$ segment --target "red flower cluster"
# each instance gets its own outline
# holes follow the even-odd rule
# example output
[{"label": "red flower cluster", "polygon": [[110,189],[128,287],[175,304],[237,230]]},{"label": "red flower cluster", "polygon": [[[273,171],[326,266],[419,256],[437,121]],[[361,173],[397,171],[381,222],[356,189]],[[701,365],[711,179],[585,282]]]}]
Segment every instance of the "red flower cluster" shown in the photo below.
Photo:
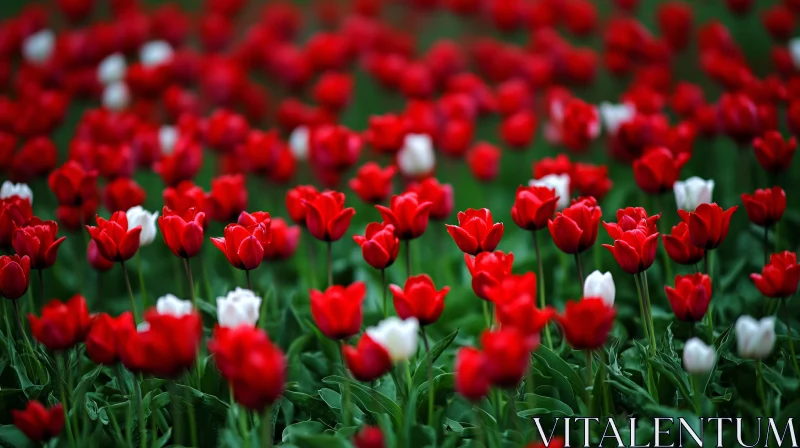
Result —
[{"label": "red flower cluster", "polygon": [[119,358],[123,365],[130,371],[166,378],[175,378],[194,366],[202,334],[202,323],[199,315],[195,311],[179,316],[168,314],[162,314],[153,309],[145,312],[145,324],[138,329],[131,329],[122,335],[117,334]]},{"label": "red flower cluster", "polygon": [[43,306],[41,318],[29,313],[28,318],[34,338],[41,343],[48,349],[54,351],[66,350],[83,341],[89,331],[92,321],[89,315],[86,301],[82,296],[76,295],[65,303],[54,300]]}]

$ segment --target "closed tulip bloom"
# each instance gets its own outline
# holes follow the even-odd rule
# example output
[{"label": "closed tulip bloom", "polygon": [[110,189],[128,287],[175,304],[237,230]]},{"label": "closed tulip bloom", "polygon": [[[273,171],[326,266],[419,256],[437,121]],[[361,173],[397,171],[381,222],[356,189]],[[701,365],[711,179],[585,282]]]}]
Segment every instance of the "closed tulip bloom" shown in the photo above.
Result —
[{"label": "closed tulip bloom", "polygon": [[23,183],[14,183],[10,181],[4,181],[0,187],[0,199],[5,199],[16,196],[21,199],[27,200],[31,205],[33,201],[33,192],[27,184]]},{"label": "closed tulip bloom", "polygon": [[418,345],[418,340],[419,322],[414,318],[410,318],[402,320],[396,317],[392,316],[383,320],[376,327],[367,327],[366,334],[376,342],[384,347],[389,354],[392,362],[406,361],[412,357],[417,351]]},{"label": "closed tulip bloom", "polygon": [[664,289],[675,316],[680,320],[690,322],[696,322],[702,320],[708,309],[712,295],[712,288],[710,276],[700,273],[696,273],[689,275],[679,275],[675,277],[675,288],[665,285]]},{"label": "closed tulip bloom", "polygon": [[724,211],[719,205],[713,203],[711,204],[700,204],[697,208],[695,212],[687,212],[683,210],[678,210],[681,219],[688,224],[689,233],[691,242],[697,247],[707,250],[711,250],[717,248],[723,241],[727,235],[731,218],[738,206],[734,206]]},{"label": "closed tulip bloom", "polygon": [[21,198],[17,196],[13,196],[8,198],[0,199],[0,247],[11,248],[15,231],[18,227],[22,227],[26,226],[33,216],[31,202],[27,199]]},{"label": "closed tulip bloom", "polygon": [[585,297],[579,301],[571,301],[567,302],[564,314],[557,315],[556,319],[563,329],[564,336],[572,348],[576,350],[593,350],[603,346],[613,325],[617,310],[612,306],[607,305],[602,298]]},{"label": "closed tulip bloom", "polygon": [[158,225],[165,243],[174,255],[183,258],[191,258],[197,255],[202,247],[204,235],[204,231],[203,227],[205,219],[205,213],[198,211],[194,208],[190,208],[182,213],[176,212],[165,206],[161,217],[158,217]]},{"label": "closed tulip bloom", "polygon": [[530,364],[531,351],[536,347],[531,346],[530,340],[517,330],[513,328],[504,328],[493,331],[484,331],[481,336],[481,343],[486,361],[484,373],[493,385],[503,388],[513,388],[521,381]]},{"label": "closed tulip bloom", "polygon": [[30,258],[25,255],[21,257],[18,255],[5,255],[0,257],[0,297],[4,297],[11,300],[15,300],[25,294],[29,285],[30,277]]},{"label": "closed tulip bloom", "polygon": [[602,273],[598,270],[595,270],[585,279],[583,287],[583,297],[600,297],[609,306],[613,306],[615,301],[615,284],[611,273],[609,272]]},{"label": "closed tulip bloom", "polygon": [[472,401],[478,401],[489,394],[490,387],[489,377],[486,374],[486,369],[488,362],[486,356],[479,350],[473,347],[462,347],[457,351],[454,369],[455,377],[455,389],[459,394]]},{"label": "closed tulip bloom", "polygon": [[398,315],[402,319],[416,318],[422,326],[429,325],[437,321],[441,315],[444,308],[444,299],[450,289],[448,285],[437,291],[432,279],[427,275],[423,274],[418,276],[412,276],[407,279],[403,288],[396,285],[389,286],[394,298],[394,305]]},{"label": "closed tulip bloom", "polygon": [[171,315],[177,317],[181,317],[192,313],[193,309],[192,302],[187,300],[182,300],[172,294],[167,294],[157,299],[156,306],[156,311],[158,314]]},{"label": "closed tulip bloom", "polygon": [[591,247],[595,242],[602,212],[599,206],[584,201],[572,204],[561,212],[556,214],[555,218],[548,222],[548,228],[556,246],[563,252],[570,254],[580,253]]},{"label": "closed tulip bloom", "polygon": [[306,222],[307,208],[306,210],[305,202],[312,202],[320,193],[314,186],[300,185],[288,191],[286,197],[286,206],[290,219],[298,225],[305,226]]},{"label": "closed tulip bloom", "polygon": [[356,347],[354,348],[348,345],[343,346],[342,355],[346,365],[356,380],[364,382],[371,382],[385,375],[392,368],[392,362],[389,351],[380,343],[376,341],[367,333],[362,335]]},{"label": "closed tulip bloom", "polygon": [[525,230],[534,231],[542,229],[547,226],[548,221],[553,218],[558,200],[554,189],[546,186],[518,186],[516,194],[515,202],[511,210],[511,215],[514,222],[521,228]]},{"label": "closed tulip bloom", "polygon": [[447,219],[451,214],[453,207],[453,190],[451,184],[440,184],[438,180],[432,176],[418,183],[414,183],[409,186],[407,191],[417,194],[419,200],[425,202],[431,202],[432,204],[429,215],[431,219],[441,221]]},{"label": "closed tulip bloom", "polygon": [[31,332],[36,340],[52,351],[66,350],[84,340],[90,328],[91,321],[85,299],[79,295],[75,295],[65,303],[57,300],[53,300],[44,306],[40,318],[31,313],[27,315],[31,328]]},{"label": "closed tulip bloom", "polygon": [[142,230],[140,234],[140,247],[151,244],[155,238],[157,232],[156,229],[156,221],[159,214],[157,211],[152,213],[144,209],[140,206],[136,206],[126,211],[126,216],[131,227],[141,226]]},{"label": "closed tulip bloom", "polygon": [[114,262],[105,258],[98,251],[96,242],[92,239],[87,246],[87,260],[90,266],[95,270],[99,272],[104,272],[109,270],[114,267]]},{"label": "closed tulip bloom", "polygon": [[367,225],[364,236],[357,235],[352,238],[361,248],[364,259],[369,265],[376,269],[384,269],[392,265],[396,259],[398,255],[400,247],[399,239],[395,236],[394,228],[391,224],[379,223],[371,223]]},{"label": "closed tulip bloom", "polygon": [[648,216],[647,211],[641,207],[628,207],[623,209],[619,209],[616,214],[617,223],[609,223],[603,222],[604,227],[612,239],[618,239],[624,232],[639,229],[649,235],[658,232],[657,221],[661,218],[661,214]]},{"label": "closed tulip bloom", "polygon": [[127,218],[126,213],[122,211],[116,211],[109,220],[96,216],[97,227],[85,226],[88,232],[97,245],[97,249],[102,256],[114,262],[123,262],[131,259],[138,249],[140,244],[140,239],[141,227],[130,227]]},{"label": "closed tulip bloom", "polygon": [[687,153],[683,153],[676,156],[668,149],[664,147],[655,147],[646,151],[644,155],[633,163],[634,179],[637,185],[647,194],[655,195],[664,193],[672,189],[679,177],[682,168],[691,156]]},{"label": "closed tulip bloom", "polygon": [[191,181],[182,181],[175,187],[167,187],[162,194],[165,206],[174,212],[182,215],[193,207],[197,213],[203,212],[205,215],[203,222],[203,227],[205,230],[208,226],[210,218],[206,212],[206,193],[198,186]]},{"label": "closed tulip bloom", "polygon": [[623,232],[619,237],[615,239],[613,245],[604,244],[603,247],[607,248],[612,254],[624,272],[631,274],[637,274],[646,271],[654,262],[658,246],[658,232],[650,234],[641,229],[636,229]]},{"label": "closed tulip bloom", "polygon": [[349,226],[352,218],[356,213],[354,208],[344,208],[345,196],[342,192],[327,191],[320,194],[311,201],[305,201],[306,211],[306,225],[311,235],[320,240],[330,242],[336,241],[342,238]]},{"label": "closed tulip bloom", "polygon": [[421,178],[431,174],[434,170],[436,161],[431,137],[425,134],[407,134],[402,147],[397,154],[397,164],[400,171],[404,176],[411,178]]},{"label": "closed tulip bloom", "polygon": [[749,220],[754,224],[764,227],[768,227],[778,222],[783,215],[786,208],[786,195],[783,189],[779,186],[775,186],[770,189],[758,189],[752,194],[742,194],[741,197],[743,203]]},{"label": "closed tulip bloom", "polygon": [[472,277],[472,287],[475,294],[480,298],[484,300],[490,300],[488,293],[488,289],[497,285],[506,277],[511,275],[513,262],[514,257],[512,253],[506,254],[501,251],[483,252],[474,257],[465,254],[464,257],[466,265]]},{"label": "closed tulip bloom", "polygon": [[684,346],[683,355],[683,365],[685,370],[689,373],[695,375],[701,375],[709,373],[713,368],[716,362],[716,351],[713,345],[707,345],[701,340],[695,337],[688,340]]},{"label": "closed tulip bloom", "polygon": [[330,287],[323,292],[314,289],[310,290],[310,301],[312,315],[316,324],[322,333],[332,339],[342,339],[350,337],[358,333],[362,323],[362,303],[366,294],[366,285],[362,282],[356,282],[346,287],[335,285]]},{"label": "closed tulip bloom", "polygon": [[28,223],[26,227],[19,228],[14,232],[12,244],[16,253],[23,256],[27,255],[30,259],[31,268],[36,269],[43,269],[51,267],[55,263],[57,252],[59,247],[67,237],[56,238],[58,231],[58,224],[54,221],[43,221],[37,217],[33,217]]},{"label": "closed tulip bloom", "polygon": [[354,436],[352,441],[355,448],[385,448],[384,438],[380,428],[372,426],[365,426]]},{"label": "closed tulip bloom", "polygon": [[208,212],[212,219],[219,222],[229,222],[236,219],[240,213],[246,209],[247,205],[247,192],[243,175],[238,174],[236,175],[223,175],[211,180],[211,190],[206,196]]},{"label": "closed tulip bloom", "polygon": [[252,291],[237,287],[234,291],[230,291],[225,297],[217,297],[217,316],[220,327],[227,328],[235,328],[241,325],[245,325],[254,327],[258,320],[262,301],[261,297],[256,296]]},{"label": "closed tulip bloom", "polygon": [[238,224],[228,224],[224,230],[224,236],[221,238],[210,238],[215,247],[224,253],[230,264],[238,269],[245,270],[253,270],[259,266],[264,257],[264,247],[269,243],[270,235],[268,228],[261,224],[247,228]]},{"label": "closed tulip bloom", "polygon": [[338,125],[325,125],[315,128],[310,135],[310,156],[313,163],[326,170],[341,172],[352,166],[357,160],[361,150],[362,142],[360,135],[344,126]]},{"label": "closed tulip bloom", "polygon": [[543,309],[537,308],[536,297],[536,277],[534,273],[530,272],[523,275],[513,275],[506,277],[493,287],[487,288],[487,296],[496,306],[498,320],[503,328],[514,328],[529,339],[531,350],[538,346],[540,333],[554,316],[554,311],[550,306]]},{"label": "closed tulip bloom", "polygon": [[503,141],[512,149],[521,150],[528,147],[535,134],[538,122],[536,115],[532,112],[527,110],[521,110],[504,118],[501,124],[500,131],[500,135]]},{"label": "closed tulip bloom", "polygon": [[16,410],[11,411],[13,423],[22,433],[32,441],[37,442],[44,443],[57,436],[62,432],[65,421],[65,416],[62,404],[57,404],[48,409],[38,401],[34,400],[28,402],[26,409],[22,411]]},{"label": "closed tulip bloom", "polygon": [[756,137],[753,141],[753,145],[758,163],[767,171],[773,173],[778,173],[783,172],[789,169],[797,146],[797,141],[795,137],[791,137],[786,141],[778,131],[766,131],[762,137]]},{"label": "closed tulip bloom", "polygon": [[407,192],[400,195],[393,196],[390,202],[390,207],[379,205],[374,206],[380,213],[385,223],[390,224],[394,227],[396,236],[402,240],[407,240],[414,239],[422,235],[427,229],[430,211],[433,204],[428,201],[423,201],[414,193]]},{"label": "closed tulip bloom", "polygon": [[570,178],[569,174],[547,174],[547,175],[529,182],[529,186],[541,186],[550,188],[554,190],[555,194],[558,198],[557,203],[557,209],[561,210],[567,207],[570,202]]},{"label": "closed tulip bloom", "polygon": [[300,227],[296,226],[290,226],[281,218],[275,218],[271,220],[270,231],[271,236],[270,241],[264,249],[264,260],[282,260],[290,258],[295,252],[300,238]]},{"label": "closed tulip bloom", "polygon": [[752,273],[750,277],[759,291],[766,296],[772,298],[788,298],[794,295],[798,288],[798,284],[800,281],[800,264],[798,264],[796,254],[785,250],[784,252],[771,254],[769,263],[763,267],[761,274]]},{"label": "closed tulip bloom", "polygon": [[146,192],[135,180],[121,177],[108,182],[103,191],[103,203],[106,209],[112,211],[124,211],[142,204],[146,197]]},{"label": "closed tulip bloom", "polygon": [[674,262],[684,265],[693,265],[702,260],[705,254],[704,250],[695,246],[691,241],[688,224],[682,221],[672,228],[671,234],[662,235],[662,241],[665,249],[668,255]]},{"label": "closed tulip bloom", "polygon": [[119,346],[123,338],[126,334],[135,330],[135,324],[133,316],[131,312],[125,312],[116,318],[112,317],[106,313],[102,313],[94,317],[85,339],[85,344],[87,355],[94,363],[106,365],[111,365],[115,363],[119,360]]},{"label": "closed tulip bloom", "polygon": [[383,170],[376,162],[368,162],[357,171],[356,177],[350,180],[349,186],[364,202],[374,204],[382,202],[388,198],[392,192],[392,180],[397,170],[395,166],[390,166]]},{"label": "closed tulip bloom", "polygon": [[495,249],[503,235],[504,227],[502,223],[494,223],[490,209],[483,208],[478,210],[470,209],[458,213],[458,226],[450,225],[446,226],[448,232],[462,252],[472,255],[476,255],[482,252],[491,252]]},{"label": "closed tulip bloom", "polygon": [[685,181],[676,181],[673,187],[676,203],[680,210],[693,211],[701,204],[712,202],[712,195],[714,187],[714,180],[707,181],[695,176],[689,178]]},{"label": "closed tulip bloom", "polygon": [[584,163],[574,163],[573,170],[570,175],[571,186],[585,196],[592,196],[599,200],[605,197],[613,186],[613,182],[608,178],[608,167],[605,165],[596,165]]},{"label": "closed tulip bloom", "polygon": [[501,151],[495,146],[486,142],[479,142],[467,153],[466,158],[468,166],[472,174],[478,181],[487,182],[494,180],[497,176],[500,167]]},{"label": "closed tulip bloom", "polygon": [[163,314],[150,310],[145,313],[146,325],[140,325],[137,330],[131,331],[124,336],[120,345],[120,359],[125,368],[135,373],[141,373],[169,379],[176,378],[195,365],[198,350],[202,334],[202,322],[196,311],[179,317],[172,314]]},{"label": "closed tulip bloom", "polygon": [[771,316],[758,320],[746,315],[738,318],[734,326],[737,343],[737,350],[740,357],[747,359],[761,360],[767,358],[771,353],[774,347],[776,339],[775,330],[775,318]]}]

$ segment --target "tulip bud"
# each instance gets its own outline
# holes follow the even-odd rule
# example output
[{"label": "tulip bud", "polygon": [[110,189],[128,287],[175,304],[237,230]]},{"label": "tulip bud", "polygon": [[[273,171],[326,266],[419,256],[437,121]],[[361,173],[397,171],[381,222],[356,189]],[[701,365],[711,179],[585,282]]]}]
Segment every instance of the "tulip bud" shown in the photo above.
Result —
[{"label": "tulip bud", "polygon": [[139,236],[140,240],[140,247],[148,245],[155,239],[156,233],[156,223],[159,213],[157,211],[153,213],[147,211],[140,206],[136,206],[127,210],[126,214],[129,229],[141,226],[141,232]]},{"label": "tulip bud", "polygon": [[757,321],[753,318],[749,316],[741,316],[737,321],[735,325],[735,331],[737,342],[738,353],[742,358],[759,360],[768,357],[774,346],[776,338],[774,326],[775,322],[775,318],[771,316]]},{"label": "tulip bud", "polygon": [[173,154],[175,147],[179,137],[179,133],[175,126],[165,125],[159,128],[158,136],[160,149],[161,149],[161,154],[169,155]]},{"label": "tulip bud", "polygon": [[712,203],[712,195],[714,187],[714,180],[707,181],[695,176],[693,176],[684,181],[676,181],[673,188],[678,209],[694,212],[699,204]]},{"label": "tulip bud", "polygon": [[0,199],[6,199],[10,197],[16,196],[22,199],[27,199],[31,205],[33,201],[33,195],[32,191],[28,185],[24,183],[13,183],[9,181],[5,181],[0,188]]},{"label": "tulip bud", "polygon": [[127,86],[124,82],[115,82],[105,87],[102,96],[102,104],[105,109],[116,112],[126,109],[129,104],[131,99],[130,92]]},{"label": "tulip bud", "polygon": [[289,139],[289,146],[292,153],[297,160],[307,160],[309,153],[309,137],[310,135],[308,127],[304,126],[297,126],[291,133]]},{"label": "tulip bud", "polygon": [[39,65],[48,61],[51,57],[55,48],[56,37],[53,31],[48,29],[44,29],[29,36],[24,40],[22,47],[22,52],[25,60],[34,65]]},{"label": "tulip bud", "polygon": [[556,196],[558,196],[557,209],[561,210],[569,206],[570,202],[570,178],[569,174],[549,174],[537,179],[529,180],[529,186],[543,186],[551,188],[555,191]]},{"label": "tulip bud", "polygon": [[99,82],[103,85],[107,85],[122,81],[125,79],[127,68],[126,60],[121,53],[115,53],[108,56],[99,63],[97,73]]},{"label": "tulip bud", "polygon": [[383,346],[390,355],[393,362],[405,361],[409,359],[416,353],[418,345],[418,337],[419,323],[417,319],[413,318],[402,320],[393,316],[382,321],[375,327],[371,327],[367,328],[366,332],[374,341]]},{"label": "tulip bud", "polygon": [[156,40],[145,43],[139,50],[139,56],[141,64],[146,67],[156,66],[170,61],[173,56],[173,50],[171,46],[168,42],[161,40]]},{"label": "tulip bud", "polygon": [[400,170],[403,175],[409,177],[421,177],[432,172],[435,166],[435,155],[433,149],[433,143],[431,137],[425,134],[408,134],[405,138],[403,148],[398,152],[397,161]]},{"label": "tulip bud", "polygon": [[217,297],[217,314],[219,325],[226,328],[234,328],[243,325],[255,326],[258,320],[262,299],[249,290],[237,287],[234,291],[230,291],[226,297]]},{"label": "tulip bud", "polygon": [[615,135],[618,129],[621,124],[630,120],[636,114],[636,110],[634,106],[627,103],[615,104],[604,102],[599,105],[599,112],[607,134]]},{"label": "tulip bud", "polygon": [[596,270],[586,277],[583,289],[583,297],[597,297],[602,298],[606,305],[613,306],[615,298],[615,285],[611,272],[602,273],[598,270]]},{"label": "tulip bud", "polygon": [[192,304],[190,301],[182,300],[171,294],[160,297],[157,301],[156,308],[157,314],[165,314],[172,315],[176,317],[180,317],[191,314],[193,310]]},{"label": "tulip bud", "polygon": [[688,373],[697,375],[709,373],[714,366],[716,359],[716,352],[714,347],[707,345],[698,338],[694,337],[687,341],[684,347],[683,356],[683,364],[685,369]]}]

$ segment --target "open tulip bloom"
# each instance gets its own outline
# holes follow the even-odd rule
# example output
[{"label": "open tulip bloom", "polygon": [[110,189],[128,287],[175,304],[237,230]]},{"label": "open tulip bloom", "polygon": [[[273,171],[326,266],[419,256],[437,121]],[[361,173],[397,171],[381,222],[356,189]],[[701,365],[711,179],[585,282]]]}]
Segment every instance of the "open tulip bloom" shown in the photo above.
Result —
[{"label": "open tulip bloom", "polygon": [[800,1],[510,0],[193,1],[2,0],[0,18],[0,303],[0,446],[99,447],[181,446],[402,448],[407,447],[543,447],[625,445],[719,439],[717,445],[795,446],[796,430],[784,427],[798,411],[800,307],[796,302],[800,280],[800,166],[795,159],[800,128]]}]

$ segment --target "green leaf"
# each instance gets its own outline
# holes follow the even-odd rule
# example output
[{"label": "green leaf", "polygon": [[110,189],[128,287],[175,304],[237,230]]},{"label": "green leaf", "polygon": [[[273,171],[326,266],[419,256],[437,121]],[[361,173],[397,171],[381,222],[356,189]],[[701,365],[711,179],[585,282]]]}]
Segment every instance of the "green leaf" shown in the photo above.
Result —
[{"label": "green leaf", "polygon": [[305,435],[321,434],[327,428],[322,423],[314,421],[305,421],[286,426],[282,433],[282,442],[293,442],[295,437]]},{"label": "green leaf", "polygon": [[0,427],[0,447],[7,448],[21,448],[36,447],[36,445],[29,439],[14,425],[4,425]]},{"label": "green leaf", "polygon": [[304,448],[350,448],[352,446],[348,440],[333,435],[321,434],[299,434],[292,437],[290,441]]},{"label": "green leaf", "polygon": [[427,371],[427,364],[429,357],[434,364],[441,355],[452,343],[459,333],[459,329],[457,329],[440,340],[431,348],[430,353],[426,353],[418,363],[412,376],[412,382],[415,388],[416,387],[423,383],[426,379]]},{"label": "green leaf", "polygon": [[294,404],[300,410],[315,418],[330,422],[334,422],[337,420],[337,416],[333,413],[329,407],[322,399],[300,392],[290,390],[286,390],[284,393],[284,397]]},{"label": "green leaf", "polygon": [[[99,365],[93,369],[82,377],[77,386],[71,395],[73,403],[82,403],[86,394],[95,382],[102,369],[102,365]],[[77,415],[74,413],[78,412],[79,407],[73,407],[68,414],[73,415]]]},{"label": "green leaf", "polygon": [[[519,401],[516,403],[517,409],[522,409],[516,413],[519,417],[526,418],[530,418],[536,416],[550,415],[554,417],[571,417],[575,414],[572,408],[565,403],[557,399],[545,396],[534,394],[525,394],[525,401]],[[530,400],[534,403],[534,407],[529,407]]]},{"label": "green leaf", "polygon": [[[453,394],[455,385],[455,373],[443,373],[434,377],[434,404],[446,402],[447,398]],[[426,380],[418,389],[416,393],[417,397],[417,414],[423,416],[427,419],[427,413],[429,384]]]},{"label": "green leaf", "polygon": [[546,366],[558,372],[568,380],[575,394],[580,394],[584,390],[585,386],[583,381],[575,370],[567,362],[545,346],[543,344],[534,354],[535,357]]},{"label": "green leaf", "polygon": [[[181,415],[188,415],[188,408],[192,406],[195,416],[199,440],[217,440],[220,432],[224,427],[229,405],[223,402],[213,395],[206,394],[196,389],[184,385],[176,384],[174,387],[175,392],[173,396],[168,398],[175,401],[174,405],[177,406]],[[164,404],[163,393],[158,395],[153,399],[155,404],[161,405]]]},{"label": "green leaf", "polygon": [[360,400],[364,408],[373,414],[380,411],[374,407],[378,405],[391,415],[394,424],[399,428],[403,419],[403,413],[400,407],[393,401],[376,390],[375,391],[355,381],[338,376],[329,376],[323,379],[323,383],[330,384],[349,384],[354,396]]}]

